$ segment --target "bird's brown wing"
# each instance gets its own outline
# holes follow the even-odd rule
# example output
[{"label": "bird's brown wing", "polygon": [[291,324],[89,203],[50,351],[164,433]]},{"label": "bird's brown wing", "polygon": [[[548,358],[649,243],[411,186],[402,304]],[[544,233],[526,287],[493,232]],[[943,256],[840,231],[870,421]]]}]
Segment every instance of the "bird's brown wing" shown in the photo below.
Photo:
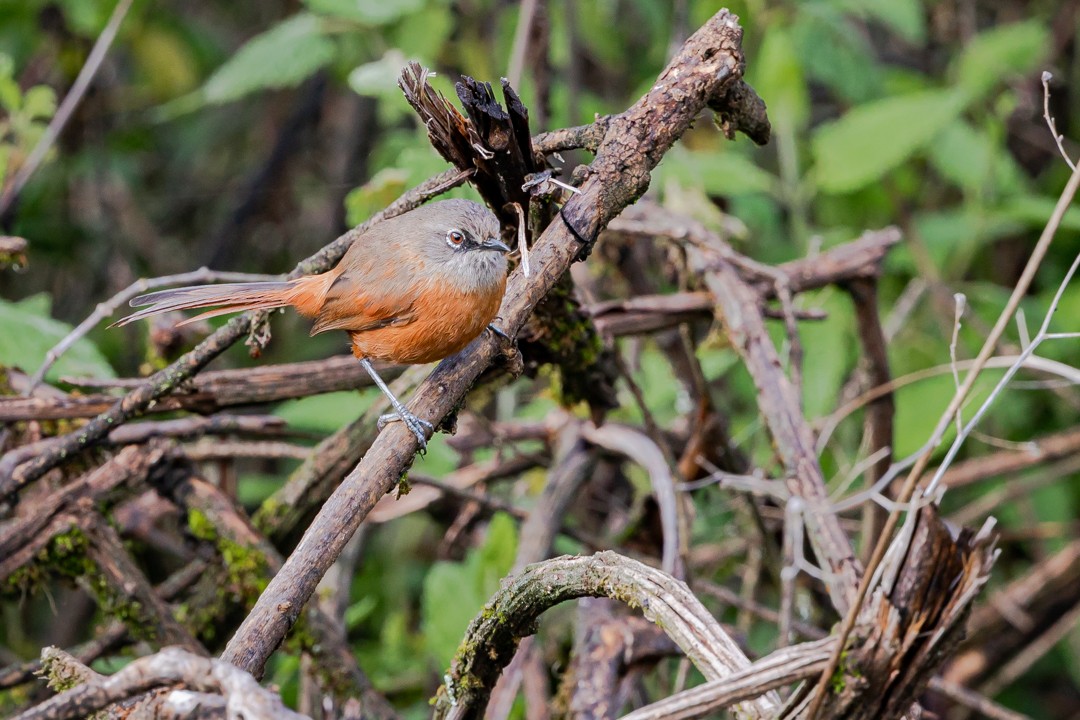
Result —
[{"label": "bird's brown wing", "polygon": [[417,316],[414,306],[419,292],[408,280],[409,274],[399,265],[392,263],[377,264],[372,258],[353,258],[351,263],[348,255],[342,262],[346,266],[328,289],[311,331],[311,335],[337,329],[353,332],[361,332],[390,326],[403,325],[413,322]]}]

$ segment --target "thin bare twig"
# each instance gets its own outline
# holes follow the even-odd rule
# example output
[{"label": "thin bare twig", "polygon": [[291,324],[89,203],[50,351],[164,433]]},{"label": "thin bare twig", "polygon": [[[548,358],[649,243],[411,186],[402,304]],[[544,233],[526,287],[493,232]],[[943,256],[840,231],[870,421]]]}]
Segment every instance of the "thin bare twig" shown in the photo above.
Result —
[{"label": "thin bare twig", "polygon": [[515,31],[511,55],[507,72],[507,79],[512,86],[519,87],[531,32],[538,5],[538,0],[523,0],[519,8],[518,21]]},{"label": "thin bare twig", "polygon": [[17,197],[29,179],[38,168],[82,99],[90,84],[100,68],[124,18],[132,4],[132,0],[119,0],[116,5],[106,25],[97,39],[75,81],[39,140],[0,199],[0,215],[6,212]]},{"label": "thin bare twig", "polygon": [[1049,105],[1050,92],[1049,83],[1054,76],[1048,71],[1044,71],[1041,76],[1041,80],[1043,87],[1043,103],[1044,117],[1053,138],[1064,160],[1070,169],[1075,172],[1077,167],[1072,160],[1066,151],[1063,144],[1064,136],[1058,133],[1056,126],[1056,122],[1050,112]]},{"label": "thin bare twig", "polygon": [[49,370],[60,357],[100,322],[109,317],[126,302],[147,291],[170,285],[221,282],[243,282],[280,279],[280,276],[255,274],[212,271],[205,267],[192,272],[162,277],[138,280],[106,301],[97,305],[94,311],[59,342],[47,352],[44,362],[31,378],[28,386],[23,392],[23,396],[30,396],[42,381]]}]

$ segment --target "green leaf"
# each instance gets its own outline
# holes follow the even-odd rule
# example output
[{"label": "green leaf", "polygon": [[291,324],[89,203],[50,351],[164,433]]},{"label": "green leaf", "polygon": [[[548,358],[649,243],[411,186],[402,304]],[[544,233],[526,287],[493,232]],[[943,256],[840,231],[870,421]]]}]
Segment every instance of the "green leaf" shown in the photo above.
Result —
[{"label": "green leaf", "polygon": [[500,580],[511,569],[516,552],[517,538],[516,526],[510,517],[498,512],[491,520],[484,545],[469,552],[461,563],[441,562],[435,563],[425,578],[422,595],[422,611],[424,630],[430,653],[437,665],[444,668],[449,666],[469,624],[499,587]]},{"label": "green leaf", "polygon": [[1004,79],[1026,74],[1035,70],[1043,60],[1050,48],[1050,33],[1041,20],[1030,20],[987,30],[966,43],[957,65],[957,83],[973,97],[980,97]]},{"label": "green leaf", "polygon": [[815,132],[812,145],[816,166],[816,178],[821,191],[837,193],[852,191],[877,181],[888,172],[910,158],[934,138],[951,122],[955,120],[964,107],[966,99],[963,94],[950,90],[931,90],[872,102],[860,105],[838,120],[821,126]]},{"label": "green leaf", "polygon": [[225,103],[257,90],[272,88],[293,87],[330,62],[334,55],[335,46],[323,33],[321,21],[316,16],[301,13],[286,20],[243,45],[232,58],[219,68],[203,87],[204,96],[209,103]]},{"label": "green leaf", "polygon": [[401,91],[397,84],[397,77],[408,58],[398,49],[391,49],[378,60],[358,66],[348,75],[348,84],[358,95],[389,98],[400,101]]},{"label": "green leaf", "polygon": [[[50,318],[50,298],[45,294],[39,294],[16,303],[0,300],[0,365],[19,367],[29,373],[36,371],[43,363],[48,351],[72,331],[72,325]],[[73,345],[47,373],[46,378],[51,381],[62,376],[75,376],[101,378],[116,377],[113,369],[94,343],[83,337]]]},{"label": "green leaf", "polygon": [[342,391],[311,396],[287,401],[278,406],[274,411],[275,415],[282,418],[292,427],[306,430],[329,433],[356,419],[379,395],[378,389],[369,389],[363,392]]},{"label": "green leaf", "polygon": [[334,58],[336,50],[334,43],[325,35],[321,19],[313,14],[301,13],[291,17],[245,43],[232,57],[219,67],[199,90],[162,106],[159,113],[167,119],[209,104],[224,104],[261,90],[294,87],[326,65]]},{"label": "green leaf", "polygon": [[56,97],[55,92],[50,86],[39,85],[29,88],[26,92],[23,99],[23,111],[29,119],[50,119],[56,111]]},{"label": "green leaf", "polygon": [[754,87],[767,103],[771,120],[775,125],[786,124],[792,128],[800,127],[805,124],[809,116],[809,99],[802,67],[794,51],[794,44],[786,28],[774,26],[766,34],[754,65]]},{"label": "green leaf", "polygon": [[989,134],[972,126],[960,118],[944,130],[934,141],[928,156],[930,163],[946,178],[967,191],[977,193],[1009,193],[1021,191],[1023,184],[1023,173],[1006,148],[992,139]]},{"label": "green leaf", "polygon": [[867,38],[853,27],[850,20],[828,6],[817,3],[799,5],[799,16],[792,27],[792,42],[807,75],[835,91],[842,98],[853,103],[863,102],[881,95],[881,74],[874,51]]},{"label": "green leaf", "polygon": [[759,167],[739,153],[725,150],[708,150],[688,151],[680,146],[675,146],[664,159],[658,169],[658,185],[662,185],[665,180],[676,180],[685,186],[699,187],[710,195],[731,196],[773,191],[778,181],[773,175]]},{"label": "green leaf", "polygon": [[835,409],[843,383],[855,361],[858,351],[851,341],[855,334],[853,312],[849,298],[839,293],[826,291],[815,293],[816,297],[810,300],[810,306],[825,310],[827,314],[826,320],[799,324],[799,333],[804,355],[803,401],[807,417],[820,417]]},{"label": "green leaf", "polygon": [[313,13],[345,19],[366,25],[377,26],[387,25],[424,7],[427,0],[395,0],[391,2],[384,0],[305,0],[305,3]]},{"label": "green leaf", "polygon": [[840,9],[864,17],[872,17],[888,27],[910,43],[922,43],[926,36],[926,20],[922,2],[918,0],[834,0],[833,4]]},{"label": "green leaf", "polygon": [[[1000,210],[1001,215],[1006,219],[1036,228],[1040,228],[1046,225],[1057,203],[1057,198],[1033,195],[1024,195],[1010,200]],[[1071,205],[1063,216],[1060,227],[1064,230],[1075,231],[1080,231],[1080,208]]]},{"label": "green leaf", "polygon": [[22,102],[22,94],[18,82],[13,78],[14,68],[14,62],[8,54],[0,53],[0,107],[12,114],[19,110]]},{"label": "green leaf", "polygon": [[382,168],[365,184],[349,192],[344,201],[348,224],[352,226],[356,226],[397,199],[407,186],[408,172],[397,168]]}]

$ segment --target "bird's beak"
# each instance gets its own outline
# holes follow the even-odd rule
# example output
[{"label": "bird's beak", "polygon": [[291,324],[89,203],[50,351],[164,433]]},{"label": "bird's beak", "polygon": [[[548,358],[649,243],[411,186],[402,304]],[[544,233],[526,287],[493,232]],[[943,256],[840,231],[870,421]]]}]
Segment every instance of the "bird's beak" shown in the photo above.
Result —
[{"label": "bird's beak", "polygon": [[508,246],[496,238],[489,238],[479,245],[480,249],[485,250],[496,250],[504,253],[508,253],[512,250]]}]

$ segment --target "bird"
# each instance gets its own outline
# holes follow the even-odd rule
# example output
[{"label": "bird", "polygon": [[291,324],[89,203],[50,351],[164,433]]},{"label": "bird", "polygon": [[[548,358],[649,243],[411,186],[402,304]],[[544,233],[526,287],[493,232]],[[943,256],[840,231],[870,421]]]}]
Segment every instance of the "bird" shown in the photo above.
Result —
[{"label": "bird", "polygon": [[184,320],[179,325],[235,312],[293,307],[300,315],[315,319],[310,335],[340,329],[349,335],[353,354],[389,400],[394,412],[379,418],[379,428],[391,420],[401,420],[416,437],[421,451],[426,449],[427,433],[435,431],[431,423],[412,414],[394,395],[372,365],[373,360],[404,364],[422,364],[439,360],[460,351],[487,328],[503,336],[493,324],[506,287],[509,247],[500,240],[500,223],[496,216],[482,204],[463,199],[449,199],[429,203],[393,218],[381,220],[358,236],[333,270],[289,280],[187,286],[140,295],[129,301],[132,307],[145,307],[113,324],[118,327],[165,312],[211,307],[216,308]]}]

